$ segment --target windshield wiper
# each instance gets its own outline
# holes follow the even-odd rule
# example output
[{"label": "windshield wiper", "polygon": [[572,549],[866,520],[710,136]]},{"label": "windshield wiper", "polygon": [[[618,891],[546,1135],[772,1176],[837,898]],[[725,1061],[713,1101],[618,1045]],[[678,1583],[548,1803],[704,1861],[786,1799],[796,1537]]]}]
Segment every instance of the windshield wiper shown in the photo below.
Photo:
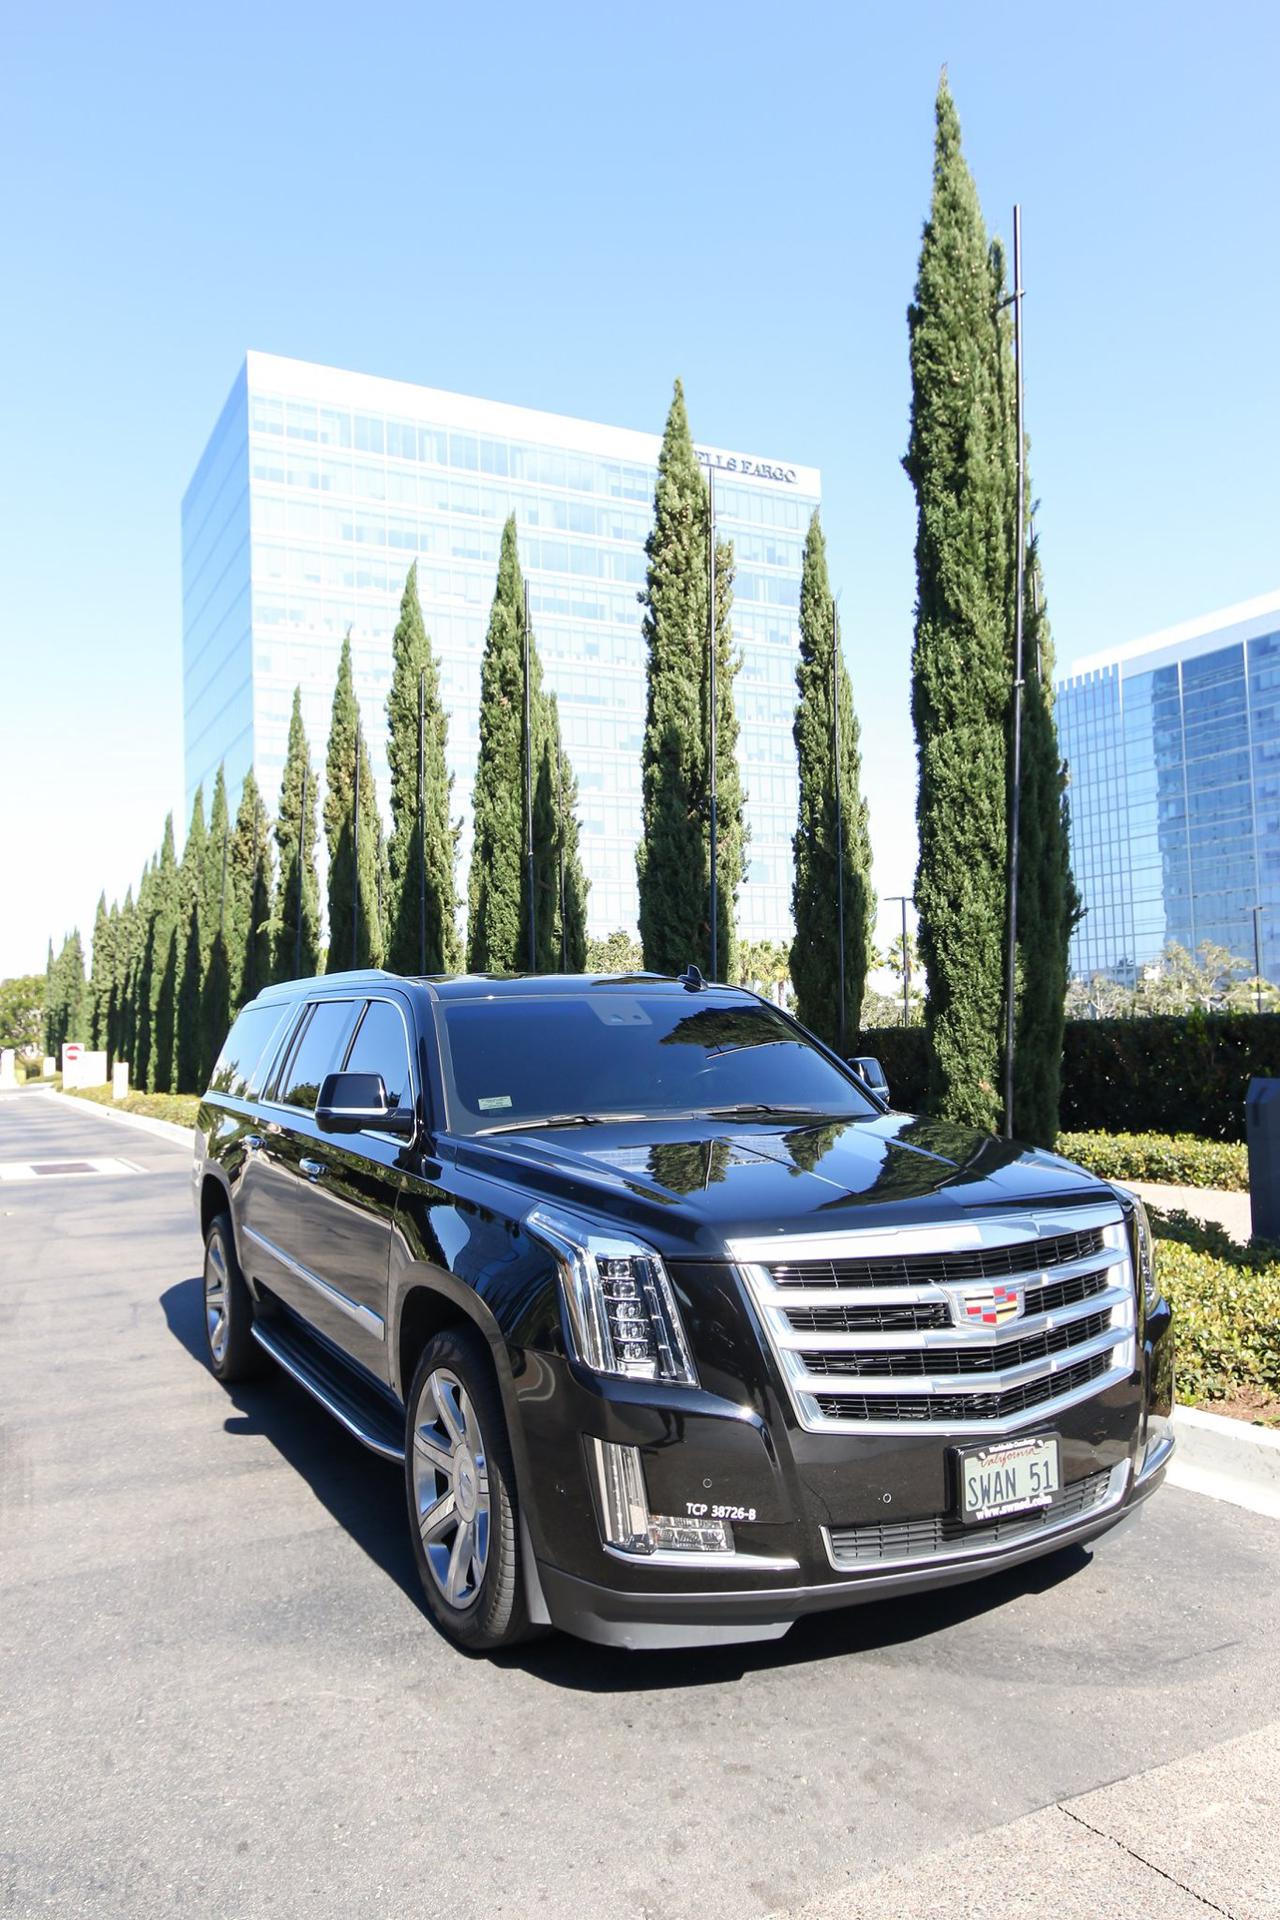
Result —
[{"label": "windshield wiper", "polygon": [[538,1117],[531,1117],[476,1129],[476,1137],[486,1136],[524,1130],[536,1130],[639,1120],[647,1117],[638,1113],[565,1113]]},{"label": "windshield wiper", "polygon": [[797,1119],[817,1121],[838,1120],[855,1117],[829,1110],[815,1110],[807,1108],[763,1103],[739,1103],[734,1105],[701,1110],[709,1117],[719,1119],[751,1118],[756,1117]]}]

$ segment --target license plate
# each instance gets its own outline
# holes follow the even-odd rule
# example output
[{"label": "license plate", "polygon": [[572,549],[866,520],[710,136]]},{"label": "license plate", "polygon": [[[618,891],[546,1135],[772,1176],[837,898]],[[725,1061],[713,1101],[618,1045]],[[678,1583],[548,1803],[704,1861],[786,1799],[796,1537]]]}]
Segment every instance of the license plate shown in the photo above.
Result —
[{"label": "license plate", "polygon": [[1060,1450],[1057,1436],[1040,1436],[959,1450],[961,1520],[976,1522],[1049,1505],[1060,1484]]}]

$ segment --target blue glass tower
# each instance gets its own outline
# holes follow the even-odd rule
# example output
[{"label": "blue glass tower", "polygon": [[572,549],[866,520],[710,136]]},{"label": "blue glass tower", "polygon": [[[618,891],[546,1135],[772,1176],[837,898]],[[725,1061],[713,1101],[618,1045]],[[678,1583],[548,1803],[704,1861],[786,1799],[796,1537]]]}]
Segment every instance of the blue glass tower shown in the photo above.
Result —
[{"label": "blue glass tower", "polygon": [[1076,976],[1108,975],[1128,984],[1173,941],[1193,951],[1205,940],[1225,947],[1253,966],[1255,906],[1261,909],[1263,976],[1280,980],[1280,593],[1242,605],[1084,662],[1056,688],[1059,737],[1069,770],[1073,869],[1086,911],[1072,942],[1071,967]]},{"label": "blue glass tower", "polygon": [[[441,665],[442,694],[449,713],[454,814],[464,821],[459,878],[465,883],[477,734],[480,660],[505,516],[514,511],[546,684],[557,693],[565,745],[578,778],[592,933],[635,927],[645,683],[640,604],[660,438],[651,435],[250,352],[202,456],[182,504],[186,800],[224,764],[232,797],[252,764],[269,807],[278,795],[294,686],[299,686],[314,764],[322,766],[341,639],[351,628],[356,684],[381,800],[386,807],[385,702],[391,671],[390,643],[407,569],[416,557],[424,617]],[[821,493],[816,470],[739,452],[700,447],[702,461],[716,470],[717,529],[735,548],[734,640],[742,659],[735,690],[751,843],[737,921],[745,939],[788,937],[797,780],[792,735],[803,534]]]}]

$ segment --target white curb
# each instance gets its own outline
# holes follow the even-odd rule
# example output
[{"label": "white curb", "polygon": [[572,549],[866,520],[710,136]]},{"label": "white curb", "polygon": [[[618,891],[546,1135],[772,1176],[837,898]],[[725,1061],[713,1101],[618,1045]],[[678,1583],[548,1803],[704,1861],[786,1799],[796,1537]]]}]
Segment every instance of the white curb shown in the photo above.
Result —
[{"label": "white curb", "polygon": [[1177,1445],[1167,1476],[1170,1484],[1232,1503],[1269,1517],[1280,1519],[1280,1430],[1256,1427],[1242,1421],[1193,1408],[1177,1406],[1173,1422]]},{"label": "white curb", "polygon": [[[76,1109],[94,1112],[110,1119],[191,1149],[195,1139],[195,1130],[175,1123],[106,1106],[98,1102],[89,1100],[76,1100],[74,1095],[65,1095],[67,1099],[74,1100]],[[59,1098],[65,1097],[50,1089],[53,1096]]]}]

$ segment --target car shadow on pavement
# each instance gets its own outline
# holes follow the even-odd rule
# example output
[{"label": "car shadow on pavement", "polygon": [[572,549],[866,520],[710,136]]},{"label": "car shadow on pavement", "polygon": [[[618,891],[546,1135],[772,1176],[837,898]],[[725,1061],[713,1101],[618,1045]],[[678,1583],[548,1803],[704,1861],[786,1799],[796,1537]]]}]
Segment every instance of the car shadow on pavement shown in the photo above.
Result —
[{"label": "car shadow on pavement", "polygon": [[[232,1412],[223,1425],[230,1435],[264,1435],[368,1557],[397,1584],[434,1629],[422,1600],[407,1531],[402,1470],[366,1449],[290,1377],[271,1364],[263,1379],[224,1388]],[[169,1287],[159,1298],[171,1333],[203,1370],[208,1371],[201,1280],[197,1275]]]},{"label": "car shadow on pavement", "polygon": [[[901,1646],[956,1626],[1027,1594],[1048,1591],[1090,1563],[1088,1548],[1072,1547],[957,1587],[832,1610],[800,1619],[783,1639],[724,1647],[640,1653],[600,1647],[564,1634],[553,1634],[505,1653],[482,1656],[552,1687],[580,1692],[629,1694],[731,1683],[744,1675]],[[265,1379],[224,1389],[235,1411],[224,1424],[229,1434],[259,1434],[267,1438],[365,1554],[402,1589],[434,1633],[440,1634],[422,1599],[407,1530],[401,1470],[367,1450],[287,1375],[274,1369]],[[197,1275],[169,1287],[160,1300],[171,1333],[203,1369],[207,1370],[201,1282]]]}]

